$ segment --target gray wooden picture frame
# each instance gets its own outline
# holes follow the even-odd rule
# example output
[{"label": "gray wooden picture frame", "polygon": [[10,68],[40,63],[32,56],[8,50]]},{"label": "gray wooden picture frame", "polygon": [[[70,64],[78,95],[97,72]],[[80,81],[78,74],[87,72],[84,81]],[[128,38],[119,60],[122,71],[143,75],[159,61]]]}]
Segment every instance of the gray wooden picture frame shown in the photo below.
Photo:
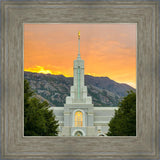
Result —
[{"label": "gray wooden picture frame", "polygon": [[[112,1],[105,2],[107,1],[58,1],[16,2],[10,1],[2,2],[2,45],[1,64],[2,68],[1,91],[2,95],[1,108],[1,122],[2,128],[1,132],[2,146],[2,158],[38,158],[45,159],[49,158],[58,159],[99,159],[134,158],[158,158],[158,111],[159,101],[158,90],[159,86],[158,67],[158,8],[158,2],[149,1],[145,2],[129,1],[124,2],[110,0]],[[137,58],[136,62],[137,68],[137,88],[136,92],[137,96],[136,113],[136,136],[97,137],[65,137],[43,136],[45,137],[24,136],[24,85],[23,56],[23,23],[137,23]]]}]

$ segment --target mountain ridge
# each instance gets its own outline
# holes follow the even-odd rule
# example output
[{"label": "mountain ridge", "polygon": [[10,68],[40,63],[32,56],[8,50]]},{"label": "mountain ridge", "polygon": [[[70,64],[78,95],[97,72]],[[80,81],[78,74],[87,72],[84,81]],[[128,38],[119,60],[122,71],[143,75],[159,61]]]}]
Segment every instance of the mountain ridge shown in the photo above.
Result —
[{"label": "mountain ridge", "polygon": [[[57,106],[63,106],[65,102],[65,98],[70,95],[70,88],[72,84],[73,86],[73,77],[66,77],[63,75],[57,75],[47,74],[28,72],[24,71],[24,78],[28,80],[32,88],[38,96],[39,97],[43,97],[41,98],[43,101],[43,98],[47,100],[50,104],[50,105]],[[88,96],[92,96],[92,99],[94,106],[117,106],[119,102],[123,97],[127,95],[127,91],[131,90],[136,91],[135,89],[127,84],[123,83],[122,84],[115,81],[107,77],[96,77],[89,75],[85,75],[85,85],[87,86],[88,92]]]}]

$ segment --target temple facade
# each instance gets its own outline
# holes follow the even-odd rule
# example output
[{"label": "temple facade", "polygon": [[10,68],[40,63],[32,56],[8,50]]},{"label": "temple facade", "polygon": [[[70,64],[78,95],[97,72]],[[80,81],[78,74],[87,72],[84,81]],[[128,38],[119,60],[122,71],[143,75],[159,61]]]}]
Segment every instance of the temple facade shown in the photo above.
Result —
[{"label": "temple facade", "polygon": [[74,72],[73,86],[71,86],[70,91],[70,96],[66,97],[66,102],[63,107],[53,107],[49,108],[52,109],[56,117],[56,118],[59,122],[59,136],[105,136],[108,131],[108,124],[110,120],[114,115],[115,109],[117,109],[117,107],[97,107],[93,105],[92,101],[92,97],[88,96],[87,93],[87,86],[85,86],[84,81],[84,60],[81,59],[80,50],[80,31],[78,34],[78,55],[76,60],[74,60],[74,64],[73,68]]}]

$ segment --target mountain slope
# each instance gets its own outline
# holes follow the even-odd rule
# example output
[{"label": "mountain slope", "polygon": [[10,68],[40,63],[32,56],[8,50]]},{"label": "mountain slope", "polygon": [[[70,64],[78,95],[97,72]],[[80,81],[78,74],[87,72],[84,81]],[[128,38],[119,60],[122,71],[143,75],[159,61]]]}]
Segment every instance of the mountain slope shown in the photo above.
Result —
[{"label": "mountain slope", "polygon": [[87,75],[85,77],[85,83],[87,86],[91,84],[92,85],[102,89],[105,89],[118,95],[123,97],[124,96],[126,95],[126,91],[129,90],[136,90],[130,86],[126,84],[121,84],[116,82],[112,80],[107,77],[95,77]]},{"label": "mountain slope", "polygon": [[[43,100],[45,99],[51,104],[49,105],[58,106],[63,106],[65,102],[65,98],[70,95],[70,86],[73,85],[73,78],[71,77],[65,77],[62,75],[56,75],[44,74],[28,72],[24,72],[24,78],[27,79],[30,83],[31,87],[36,93],[39,98]],[[117,106],[118,103],[121,98],[126,95],[128,90],[131,90],[135,91],[135,89],[125,84],[120,84],[112,80],[107,77],[95,77],[87,75],[85,75],[85,84],[88,88],[88,95],[93,97],[92,98],[94,106]]]}]

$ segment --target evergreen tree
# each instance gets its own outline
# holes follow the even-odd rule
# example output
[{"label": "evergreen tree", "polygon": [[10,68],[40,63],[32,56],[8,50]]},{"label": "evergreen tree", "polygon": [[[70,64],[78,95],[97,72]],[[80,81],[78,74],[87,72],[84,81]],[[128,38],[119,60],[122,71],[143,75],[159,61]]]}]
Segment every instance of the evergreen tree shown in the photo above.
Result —
[{"label": "evergreen tree", "polygon": [[107,134],[109,136],[136,136],[136,93],[132,91],[129,91],[127,96],[123,98],[123,100],[119,103],[118,108],[119,106],[118,110],[115,111],[115,115],[111,120],[109,123],[109,130]]},{"label": "evergreen tree", "polygon": [[34,93],[35,94],[31,89],[27,80],[24,80],[24,135],[27,136],[57,136],[58,134],[58,121],[55,120],[55,115],[54,115],[52,110],[48,110],[50,106],[49,106],[48,102],[44,101],[42,102],[38,99],[34,97]]}]

